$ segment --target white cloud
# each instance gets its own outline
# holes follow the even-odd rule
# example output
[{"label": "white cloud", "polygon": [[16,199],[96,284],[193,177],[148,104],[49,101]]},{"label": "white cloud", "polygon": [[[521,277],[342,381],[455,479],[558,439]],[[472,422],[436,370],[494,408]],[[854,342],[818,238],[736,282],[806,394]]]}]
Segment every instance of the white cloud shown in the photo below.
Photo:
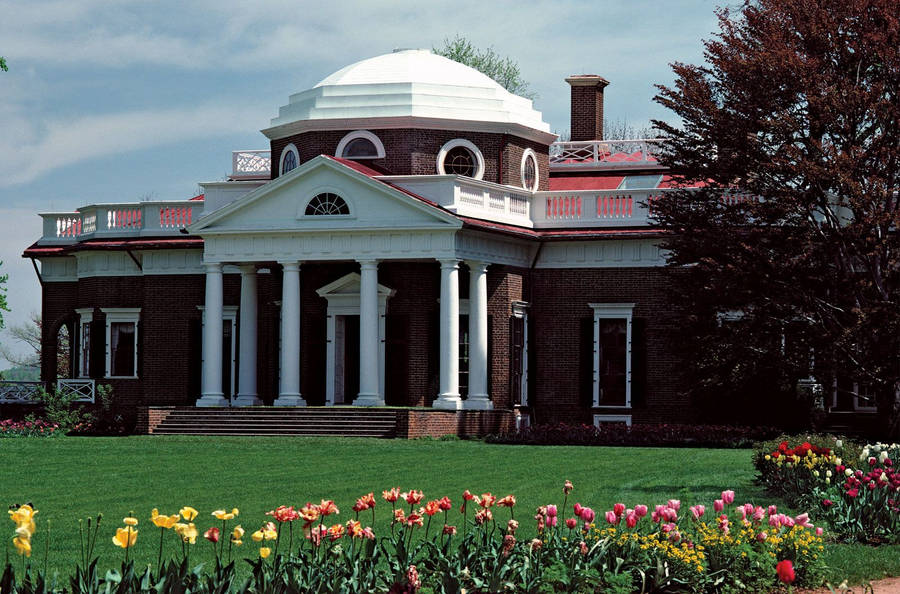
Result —
[{"label": "white cloud", "polygon": [[125,152],[256,129],[267,123],[267,116],[272,109],[264,105],[254,106],[209,104],[195,107],[137,111],[87,116],[72,120],[46,120],[33,125],[21,116],[8,119],[11,114],[0,114],[7,122],[5,133],[0,139],[0,186],[27,183],[52,170],[87,160]]}]

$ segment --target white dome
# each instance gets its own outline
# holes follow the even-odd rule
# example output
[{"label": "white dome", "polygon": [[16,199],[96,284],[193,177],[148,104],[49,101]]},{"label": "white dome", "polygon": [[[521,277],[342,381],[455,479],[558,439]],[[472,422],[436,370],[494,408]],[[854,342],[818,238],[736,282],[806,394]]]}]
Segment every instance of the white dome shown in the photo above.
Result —
[{"label": "white dome", "polygon": [[[366,127],[379,128],[379,119],[408,117],[473,122],[489,122],[549,133],[549,125],[542,121],[542,114],[534,109],[530,100],[511,94],[491,78],[472,68],[424,50],[399,50],[357,62],[333,73],[308,90],[291,96],[288,104],[279,108],[279,115],[271,121],[272,128],[298,123],[313,122],[323,120],[365,120]],[[279,131],[269,129],[270,137],[279,137]]]}]

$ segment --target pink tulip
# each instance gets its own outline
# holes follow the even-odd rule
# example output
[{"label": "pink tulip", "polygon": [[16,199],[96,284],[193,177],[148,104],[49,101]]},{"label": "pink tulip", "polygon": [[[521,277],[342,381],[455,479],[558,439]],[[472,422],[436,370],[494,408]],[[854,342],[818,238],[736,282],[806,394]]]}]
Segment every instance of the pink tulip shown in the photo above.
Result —
[{"label": "pink tulip", "polygon": [[661,525],[661,529],[663,533],[668,533],[675,529],[676,525],[672,523],[666,523]]},{"label": "pink tulip", "polygon": [[679,531],[677,530],[673,530],[669,535],[669,540],[672,542],[679,542],[681,539],[681,535]]},{"label": "pink tulip", "polygon": [[549,517],[556,517],[557,515],[557,506],[552,504],[546,506],[546,515]]},{"label": "pink tulip", "polygon": [[570,530],[574,529],[577,525],[577,519],[575,518],[567,518],[566,521],[566,525]]},{"label": "pink tulip", "polygon": [[758,533],[756,539],[760,542],[764,542],[768,537],[767,533],[764,531]]},{"label": "pink tulip", "polygon": [[695,520],[699,520],[703,516],[705,512],[705,506],[701,505],[695,505],[690,507],[690,510]]},{"label": "pink tulip", "polygon": [[754,508],[753,504],[749,503],[745,503],[743,507],[745,514],[745,518],[746,516],[747,515],[752,515],[754,512]]},{"label": "pink tulip", "polygon": [[574,512],[576,516],[580,517],[583,508],[580,503],[575,503],[574,506]]},{"label": "pink tulip", "polygon": [[777,506],[775,505],[769,505],[767,510],[767,514],[770,516],[776,514],[777,512]]},{"label": "pink tulip", "polygon": [[822,527],[816,527],[815,530],[817,536],[821,536],[823,535],[823,531]]},{"label": "pink tulip", "polygon": [[805,528],[811,528],[814,526],[809,521],[808,513],[804,513],[799,515],[795,517],[795,523]]},{"label": "pink tulip", "polygon": [[758,522],[760,521],[764,518],[765,514],[765,510],[761,507],[756,507],[752,516],[754,520]]},{"label": "pink tulip", "polygon": [[718,499],[714,501],[714,510],[717,512],[722,512],[724,509],[724,503],[722,499]]},{"label": "pink tulip", "polygon": [[673,499],[669,499],[666,506],[677,511],[680,509],[680,504],[681,504],[680,500]]},{"label": "pink tulip", "polygon": [[643,517],[647,515],[648,511],[648,507],[645,505],[637,504],[634,509],[635,513],[638,517]]},{"label": "pink tulip", "polygon": [[661,515],[659,514],[660,513],[655,511],[651,513],[651,520],[655,523],[659,523],[661,519]]},{"label": "pink tulip", "polygon": [[615,503],[614,506],[613,510],[614,512],[617,516],[621,516],[624,512],[626,508],[626,506],[622,503]]},{"label": "pink tulip", "polygon": [[587,507],[583,507],[581,511],[581,519],[586,523],[590,523],[594,521],[595,517],[595,513],[592,509]]},{"label": "pink tulip", "polygon": [[548,516],[546,522],[547,526],[553,527],[557,526],[557,521],[558,519],[556,515],[552,515],[554,516]]},{"label": "pink tulip", "polygon": [[626,524],[628,528],[634,528],[637,524],[639,517],[634,513],[629,513],[631,514],[626,514],[625,518],[626,520]]},{"label": "pink tulip", "polygon": [[614,511],[607,511],[605,515],[606,520],[609,524],[614,525],[619,522],[619,516],[616,515]]},{"label": "pink tulip", "polygon": [[733,490],[724,490],[721,495],[723,503],[730,505],[734,500],[735,494]]}]

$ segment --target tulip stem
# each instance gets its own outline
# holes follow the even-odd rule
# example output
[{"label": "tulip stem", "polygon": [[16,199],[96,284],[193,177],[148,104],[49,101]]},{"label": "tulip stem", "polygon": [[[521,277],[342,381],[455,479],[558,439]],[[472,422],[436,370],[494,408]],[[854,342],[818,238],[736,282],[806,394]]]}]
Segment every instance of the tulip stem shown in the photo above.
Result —
[{"label": "tulip stem", "polygon": [[47,520],[47,537],[45,545],[44,573],[45,577],[47,575],[48,559],[49,553],[50,531],[50,520]]},{"label": "tulip stem", "polygon": [[160,536],[158,556],[158,561],[157,565],[158,569],[158,575],[161,579],[162,573],[162,567],[161,562],[163,546],[163,541],[165,530],[162,526],[160,529]]}]

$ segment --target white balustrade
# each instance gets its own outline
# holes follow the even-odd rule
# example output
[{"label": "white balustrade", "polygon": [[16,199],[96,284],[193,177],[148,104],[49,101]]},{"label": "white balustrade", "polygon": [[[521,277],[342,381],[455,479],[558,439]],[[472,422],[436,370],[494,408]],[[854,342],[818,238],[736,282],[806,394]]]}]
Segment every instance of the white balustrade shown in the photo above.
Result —
[{"label": "white balustrade", "polygon": [[202,211],[204,203],[200,201],[157,201],[123,204],[110,204],[85,207],[74,213],[45,213],[41,215],[44,219],[44,231],[42,241],[57,243],[72,243],[86,239],[100,237],[124,237],[169,235],[178,233],[193,222]]},{"label": "white balustrade", "polygon": [[566,191],[562,192],[535,192],[535,200],[540,206],[532,211],[534,228],[597,227],[611,227],[644,226],[653,224],[653,206],[665,190],[654,189],[649,190]]},{"label": "white balustrade", "polygon": [[233,179],[266,179],[270,177],[271,171],[271,151],[267,150],[244,150],[240,151],[233,151],[232,155],[233,167],[233,171],[230,177]]},{"label": "white balustrade", "polygon": [[601,140],[558,142],[550,146],[550,164],[553,169],[578,168],[601,168],[614,169],[659,167],[657,158],[663,142],[661,139],[639,139],[637,140]]}]

